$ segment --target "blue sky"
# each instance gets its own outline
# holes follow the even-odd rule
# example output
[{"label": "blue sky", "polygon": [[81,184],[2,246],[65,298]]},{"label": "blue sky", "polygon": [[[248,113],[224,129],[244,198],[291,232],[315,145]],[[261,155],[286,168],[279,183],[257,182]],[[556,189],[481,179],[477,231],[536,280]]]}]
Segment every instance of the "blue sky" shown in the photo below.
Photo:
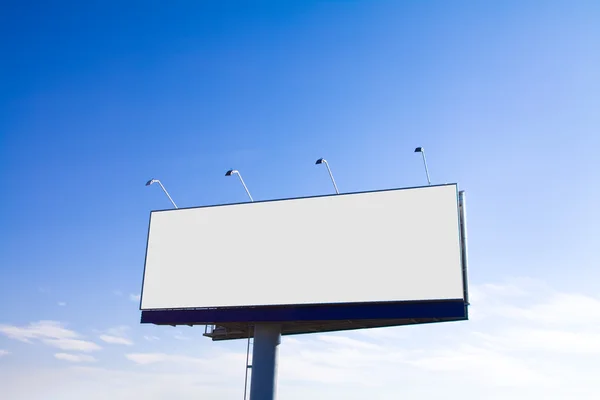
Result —
[{"label": "blue sky", "polygon": [[[595,362],[584,354],[598,354],[599,331],[598,254],[600,147],[600,5],[594,1],[396,2],[392,1],[212,2],[19,2],[3,3],[0,19],[0,183],[0,303],[0,381],[14,398],[69,398],[64,389],[75,382],[81,396],[125,398],[150,381],[163,385],[152,393],[177,385],[181,399],[202,392],[221,399],[241,397],[244,343],[215,344],[201,337],[200,330],[141,326],[136,302],[129,299],[140,291],[149,210],[170,207],[159,188],[143,186],[149,178],[160,178],[180,207],[246,201],[242,186],[223,175],[228,168],[239,169],[256,200],[331,193],[332,187],[325,171],[313,164],[318,157],[327,157],[341,192],[420,185],[426,183],[420,158],[412,152],[415,146],[425,146],[433,183],[458,182],[469,195],[470,280],[475,296],[472,321],[448,326],[297,337],[282,352],[280,384],[284,398],[307,398],[323,391],[321,375],[334,377],[325,385],[331,396],[358,396],[365,387],[381,398],[389,398],[395,380],[360,386],[338,370],[349,361],[409,377],[406,390],[420,398],[437,398],[429,383],[434,375],[442,392],[452,391],[455,373],[469,374],[488,365],[532,377],[517,390],[505,382],[478,380],[471,398],[490,391],[515,397],[571,374],[558,368],[568,359],[573,373],[565,388],[578,384],[580,398],[592,398],[599,385],[580,376]],[[195,368],[207,368],[205,360],[234,372],[204,386],[193,379]],[[398,359],[373,359],[377,353],[372,346],[398,346]],[[114,393],[102,392],[104,383],[123,378],[132,385]],[[26,385],[25,372],[34,374],[46,397]],[[580,327],[572,315],[593,315],[589,326]],[[427,338],[453,337],[437,350]],[[191,377],[181,382],[168,374],[183,369]],[[542,336],[552,344],[528,354]],[[516,337],[530,337],[536,338],[515,349]],[[547,395],[573,394],[551,386]],[[573,342],[591,343],[589,348],[570,349]],[[401,346],[388,335],[412,339]],[[338,368],[324,371],[342,353]],[[465,369],[440,368],[445,362]],[[418,358],[420,348],[434,353]]]}]

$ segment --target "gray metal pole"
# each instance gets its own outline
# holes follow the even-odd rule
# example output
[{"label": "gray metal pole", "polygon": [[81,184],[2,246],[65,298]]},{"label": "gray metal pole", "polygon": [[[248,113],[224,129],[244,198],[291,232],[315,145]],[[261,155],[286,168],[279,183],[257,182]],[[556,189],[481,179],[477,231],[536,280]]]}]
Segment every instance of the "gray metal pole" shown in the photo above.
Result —
[{"label": "gray metal pole", "polygon": [[242,177],[240,173],[238,172],[237,174],[247,194],[250,199],[251,202],[253,202],[253,199]]},{"label": "gray metal pole", "polygon": [[246,361],[245,378],[244,395],[243,400],[246,400],[247,398],[248,375],[249,366],[248,362],[249,362],[250,339],[251,339],[250,334],[250,328],[248,325],[248,331],[249,333],[247,341],[247,348]]},{"label": "gray metal pole", "polygon": [[255,324],[254,331],[253,357],[252,364],[252,370],[250,392],[250,400],[274,400],[276,397],[277,360],[278,356],[278,346],[281,341],[281,325],[275,324],[260,324]]},{"label": "gray metal pole", "polygon": [[323,160],[326,166],[330,176],[332,182],[335,190],[337,195],[339,192],[338,188],[336,184],[330,168],[328,162],[325,160]]},{"label": "gray metal pole", "polygon": [[175,209],[178,209],[177,205],[175,203],[165,188],[159,180],[155,181],[158,183],[173,205]]},{"label": "gray metal pole", "polygon": [[424,149],[421,150],[423,151],[421,151],[424,164],[427,178],[428,184],[429,185],[431,185],[431,182],[429,174],[426,160],[425,153]]},{"label": "gray metal pole", "polygon": [[337,186],[330,168],[328,163],[324,158],[320,158],[314,163],[317,164],[325,164],[328,171],[329,175],[334,187],[336,194],[339,194],[339,191]]}]

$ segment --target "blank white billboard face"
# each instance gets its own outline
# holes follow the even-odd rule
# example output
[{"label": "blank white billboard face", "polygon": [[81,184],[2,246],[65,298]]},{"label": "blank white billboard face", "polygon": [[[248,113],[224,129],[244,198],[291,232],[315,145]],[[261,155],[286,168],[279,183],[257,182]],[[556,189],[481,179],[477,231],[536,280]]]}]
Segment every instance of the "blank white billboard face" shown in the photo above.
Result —
[{"label": "blank white billboard face", "polygon": [[457,193],[456,184],[429,187],[208,207],[153,212],[151,216],[141,304],[141,310],[238,306],[280,305],[458,299],[463,299],[463,281],[461,263]]}]

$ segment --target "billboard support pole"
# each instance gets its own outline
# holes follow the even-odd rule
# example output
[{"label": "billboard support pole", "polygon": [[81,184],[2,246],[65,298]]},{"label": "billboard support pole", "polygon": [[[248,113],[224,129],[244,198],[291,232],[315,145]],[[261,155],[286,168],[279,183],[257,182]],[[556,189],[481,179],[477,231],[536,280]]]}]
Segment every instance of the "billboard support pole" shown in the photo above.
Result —
[{"label": "billboard support pole", "polygon": [[278,346],[281,341],[281,325],[275,324],[260,324],[255,324],[254,331],[253,358],[250,391],[250,400],[274,400],[276,395],[277,364],[278,352]]}]

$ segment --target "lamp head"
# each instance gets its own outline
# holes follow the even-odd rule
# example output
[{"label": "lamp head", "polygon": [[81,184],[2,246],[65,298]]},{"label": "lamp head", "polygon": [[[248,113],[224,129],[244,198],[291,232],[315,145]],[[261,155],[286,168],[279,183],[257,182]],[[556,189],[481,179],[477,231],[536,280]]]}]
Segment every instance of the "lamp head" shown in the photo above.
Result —
[{"label": "lamp head", "polygon": [[233,174],[238,174],[239,172],[237,170],[231,169],[226,172],[225,176],[231,176]]},{"label": "lamp head", "polygon": [[319,164],[326,163],[328,162],[323,158],[318,159],[315,163],[315,164]]},{"label": "lamp head", "polygon": [[417,147],[414,151],[415,152],[422,152],[425,150],[421,147]]},{"label": "lamp head", "polygon": [[145,185],[145,186],[149,186],[156,182],[158,182],[158,180],[154,179],[150,179],[152,180],[147,181]]}]

